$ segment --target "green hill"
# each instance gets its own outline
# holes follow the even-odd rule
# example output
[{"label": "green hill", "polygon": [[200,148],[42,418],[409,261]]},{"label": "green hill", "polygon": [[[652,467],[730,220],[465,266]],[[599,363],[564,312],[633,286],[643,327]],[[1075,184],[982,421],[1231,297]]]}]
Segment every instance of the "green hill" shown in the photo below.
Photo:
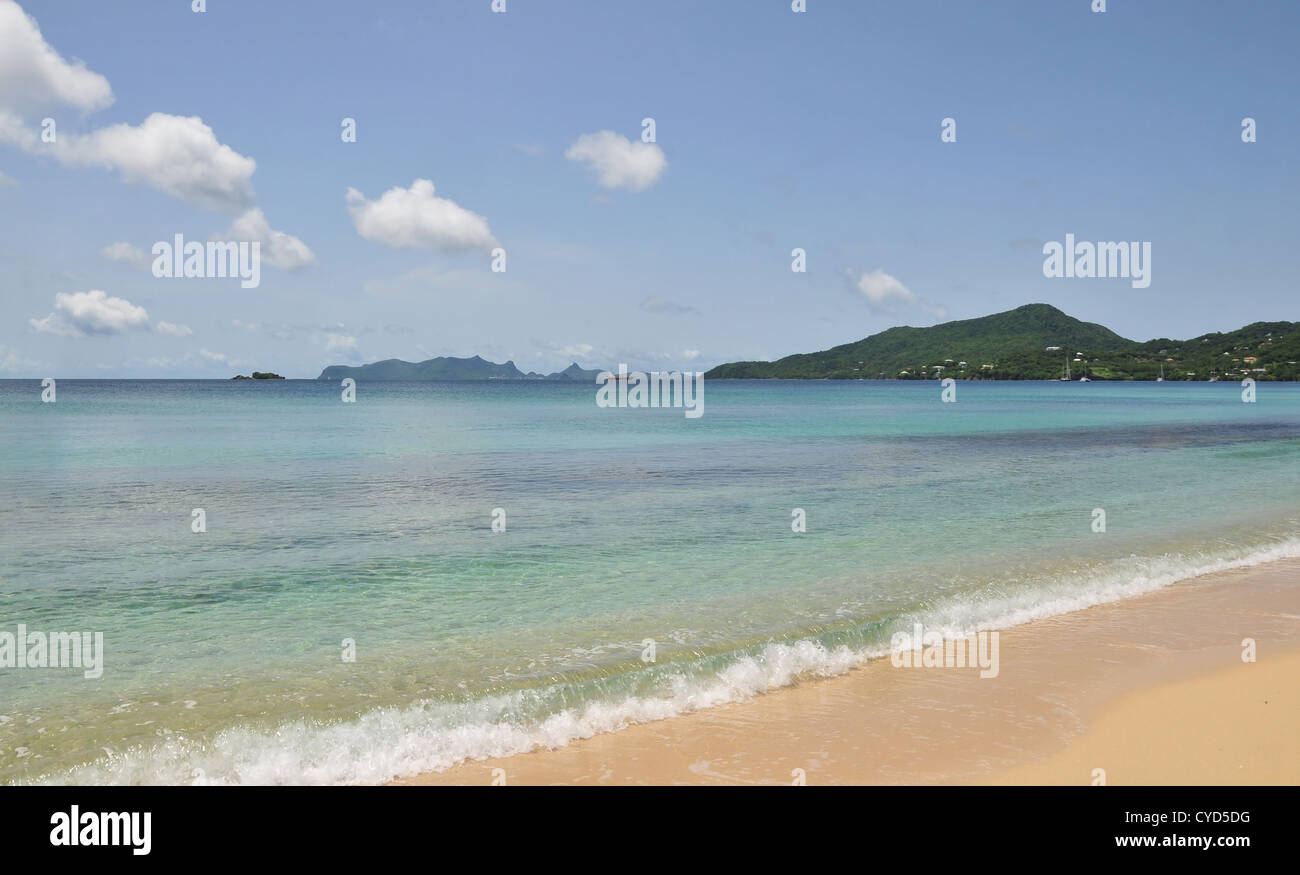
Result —
[{"label": "green hill", "polygon": [[773,362],[738,362],[720,365],[705,373],[707,378],[857,379],[862,378],[909,379],[1053,379],[1062,376],[1067,364],[1074,380],[1086,373],[1093,379],[1138,380],[1157,379],[1163,367],[1166,380],[1241,379],[1249,375],[1258,380],[1297,380],[1300,376],[1300,324],[1289,322],[1255,323],[1230,333],[1215,333],[1184,341],[1163,338],[1141,343],[1129,340],[1098,324],[1082,322],[1047,304],[1029,304],[1007,312],[923,328],[899,327],[821,352],[791,355]]}]

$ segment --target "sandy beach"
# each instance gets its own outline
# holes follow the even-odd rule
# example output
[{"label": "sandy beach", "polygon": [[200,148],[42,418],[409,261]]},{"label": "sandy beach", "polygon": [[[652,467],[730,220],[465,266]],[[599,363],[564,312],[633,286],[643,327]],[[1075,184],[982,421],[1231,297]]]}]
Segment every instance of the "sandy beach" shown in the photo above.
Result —
[{"label": "sandy beach", "polygon": [[[576,741],[562,748],[471,762],[396,784],[473,785],[504,781],[508,785],[774,784],[1093,784],[1103,778],[1107,784],[1298,784],[1300,774],[1300,559],[1198,577],[1147,595],[1001,630],[999,675],[983,679],[976,668],[908,668],[879,659],[840,677],[807,681],[750,700]],[[1243,639],[1253,639],[1255,662],[1243,661]]]}]

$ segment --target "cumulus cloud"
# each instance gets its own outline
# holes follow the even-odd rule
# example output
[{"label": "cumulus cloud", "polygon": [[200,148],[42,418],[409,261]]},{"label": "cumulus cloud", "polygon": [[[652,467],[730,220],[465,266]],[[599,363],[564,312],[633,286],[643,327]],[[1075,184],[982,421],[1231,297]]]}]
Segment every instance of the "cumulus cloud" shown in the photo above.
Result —
[{"label": "cumulus cloud", "polygon": [[376,200],[369,200],[354,187],[346,191],[346,201],[356,229],[362,238],[383,243],[393,248],[424,248],[442,252],[472,251],[494,247],[497,243],[484,217],[465,209],[449,199],[436,197],[434,183],[427,179],[416,179],[408,190],[396,185]]},{"label": "cumulus cloud", "polygon": [[36,22],[12,0],[0,0],[0,143],[8,143],[74,167],[99,167],[120,173],[124,181],[146,185],[199,208],[234,214],[264,234],[263,257],[276,266],[300,266],[315,259],[302,241],[265,226],[265,220],[257,210],[250,179],[257,167],[255,160],[222,143],[200,117],[153,113],[138,125],[119,123],[83,133],[66,131],[61,124],[55,142],[43,143],[38,134],[40,115],[65,105],[91,113],[114,102],[109,80],[77,61],[68,61],[44,40]]},{"label": "cumulus cloud", "polygon": [[895,277],[878,269],[860,276],[856,279],[856,288],[871,305],[882,306],[898,302],[913,302],[917,300],[915,294]]},{"label": "cumulus cloud", "polygon": [[253,207],[253,195],[249,181],[257,162],[219,142],[211,128],[198,117],[153,113],[139,125],[120,123],[82,134],[60,130],[54,143],[43,143],[36,132],[37,115],[59,106],[71,106],[90,113],[113,103],[113,94],[107,78],[86,68],[83,63],[66,61],[42,36],[37,23],[12,0],[0,0],[0,139],[74,166],[97,166],[118,171],[128,181],[148,185],[191,204],[207,209],[236,213]]},{"label": "cumulus cloud", "polygon": [[[69,337],[103,336],[150,330],[150,320],[146,309],[119,297],[110,296],[100,289],[84,292],[56,294],[54,311],[44,317],[29,319],[29,326],[38,333]],[[160,320],[152,327],[156,333],[183,338],[194,333],[189,326]]]},{"label": "cumulus cloud", "polygon": [[55,143],[42,143],[36,131],[0,104],[0,142],[8,142],[34,154],[50,155],[65,165],[117,170],[127,182],[144,184],[200,208],[230,213],[250,209],[255,201],[250,180],[257,162],[219,142],[211,128],[200,119],[153,112],[140,126],[120,123],[95,130],[88,134],[70,133],[60,129]]},{"label": "cumulus cloud", "polygon": [[116,170],[128,181],[147,185],[200,208],[229,212],[251,209],[254,201],[250,180],[257,163],[218,141],[212,129],[197,116],[185,117],[153,112],[141,125],[116,124],[82,135],[61,133],[49,150],[61,161],[71,165],[98,166]]},{"label": "cumulus cloud", "polygon": [[641,191],[656,183],[667,167],[667,161],[662,149],[655,143],[634,142],[612,131],[603,130],[580,136],[565,153],[566,159],[586,166],[595,172],[599,184],[608,189],[622,188],[635,192]]},{"label": "cumulus cloud", "polygon": [[143,251],[129,243],[119,241],[106,246],[101,250],[101,254],[108,260],[141,268],[149,266],[149,259]]},{"label": "cumulus cloud", "polygon": [[236,218],[230,229],[221,235],[213,235],[209,240],[259,242],[262,260],[275,267],[285,270],[292,270],[312,265],[316,260],[315,255],[302,240],[286,233],[274,230],[269,225],[261,209],[253,208]]},{"label": "cumulus cloud", "polygon": [[847,270],[846,275],[857,293],[862,296],[873,311],[892,314],[905,307],[915,307],[936,318],[943,318],[947,314],[943,308],[931,305],[923,300],[897,278],[879,269],[859,275]]},{"label": "cumulus cloud", "polygon": [[106,78],[87,69],[83,62],[66,60],[44,40],[36,21],[25,13],[14,0],[0,0],[0,106],[20,116],[54,105],[71,106],[88,112],[108,107],[113,101],[112,90]]},{"label": "cumulus cloud", "polygon": [[176,324],[161,320],[155,325],[155,330],[159,333],[176,337],[184,337],[193,334],[192,329],[186,325]]},{"label": "cumulus cloud", "polygon": [[109,296],[102,290],[92,290],[85,292],[55,294],[55,311],[40,319],[29,319],[30,326],[37,332],[65,336],[112,335],[135,330],[148,330],[149,318],[146,310],[122,298]]}]

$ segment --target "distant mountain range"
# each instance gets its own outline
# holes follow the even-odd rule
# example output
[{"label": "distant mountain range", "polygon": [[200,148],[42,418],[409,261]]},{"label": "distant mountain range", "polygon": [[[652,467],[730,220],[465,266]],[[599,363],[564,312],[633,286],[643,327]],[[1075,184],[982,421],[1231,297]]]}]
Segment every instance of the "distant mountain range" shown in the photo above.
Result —
[{"label": "distant mountain range", "polygon": [[820,352],[791,355],[773,362],[748,361],[722,364],[706,372],[706,378],[863,379],[1051,379],[1063,377],[1068,367],[1071,379],[1130,380],[1155,380],[1162,374],[1166,380],[1286,380],[1300,380],[1300,322],[1258,322],[1228,333],[1212,333],[1188,340],[1156,339],[1145,342],[1131,341],[1098,324],[1082,322],[1047,304],[1029,304],[1007,312],[923,328],[899,327]]},{"label": "distant mountain range", "polygon": [[326,367],[316,379],[323,380],[339,380],[349,377],[362,381],[446,381],[499,379],[508,380],[542,380],[588,382],[594,385],[595,378],[600,371],[596,369],[587,370],[574,363],[562,371],[544,375],[533,372],[525,373],[519,370],[511,360],[500,365],[476,356],[469,358],[439,357],[416,363],[393,359],[358,366],[334,365]]}]

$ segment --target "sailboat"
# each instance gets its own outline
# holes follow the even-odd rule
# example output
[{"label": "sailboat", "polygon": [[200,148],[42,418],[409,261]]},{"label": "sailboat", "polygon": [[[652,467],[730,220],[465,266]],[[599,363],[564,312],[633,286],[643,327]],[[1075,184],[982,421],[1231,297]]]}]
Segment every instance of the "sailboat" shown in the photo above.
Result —
[{"label": "sailboat", "polygon": [[1069,366],[1069,358],[1067,355],[1065,362],[1064,375],[1058,379],[1061,381],[1071,381]]},{"label": "sailboat", "polygon": [[1157,377],[1157,382],[1164,382],[1163,368],[1163,364],[1161,364],[1160,374],[1158,378]]},{"label": "sailboat", "polygon": [[1086,361],[1083,371],[1083,375],[1080,379],[1080,382],[1089,382],[1092,380],[1087,376],[1087,372]]}]

